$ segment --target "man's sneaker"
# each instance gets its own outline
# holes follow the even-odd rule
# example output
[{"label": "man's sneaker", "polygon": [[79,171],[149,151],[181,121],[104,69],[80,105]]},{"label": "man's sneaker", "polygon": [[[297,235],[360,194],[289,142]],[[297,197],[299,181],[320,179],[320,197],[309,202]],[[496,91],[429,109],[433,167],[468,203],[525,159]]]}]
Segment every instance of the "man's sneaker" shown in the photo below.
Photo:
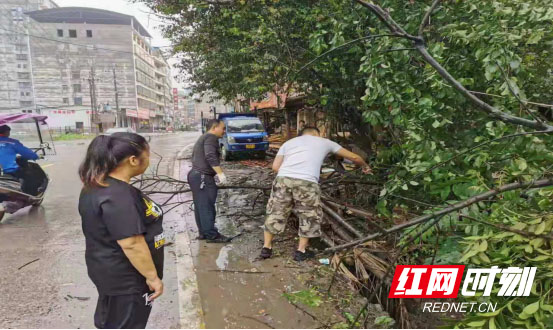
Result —
[{"label": "man's sneaker", "polygon": [[271,258],[272,254],[272,249],[271,249],[264,247],[263,247],[260,254],[259,258],[262,259],[266,259]]},{"label": "man's sneaker", "polygon": [[220,234],[217,234],[219,235],[212,239],[207,239],[207,243],[227,243],[231,241],[233,239],[230,237],[228,237],[224,235]]},{"label": "man's sneaker", "polygon": [[304,252],[302,252],[298,250],[296,250],[293,258],[294,260],[300,262],[309,259],[313,258],[315,255],[315,253],[311,251],[307,250]]}]

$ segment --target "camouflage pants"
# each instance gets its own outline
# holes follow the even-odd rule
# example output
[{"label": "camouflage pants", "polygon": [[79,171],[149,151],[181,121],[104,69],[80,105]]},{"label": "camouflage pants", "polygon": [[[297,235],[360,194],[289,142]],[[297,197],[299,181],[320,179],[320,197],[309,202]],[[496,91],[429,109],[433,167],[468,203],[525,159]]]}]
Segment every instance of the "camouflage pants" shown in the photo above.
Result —
[{"label": "camouflage pants", "polygon": [[273,184],[270,198],[267,205],[264,229],[273,234],[278,234],[283,232],[286,226],[286,223],[291,212],[295,213],[299,220],[299,236],[308,238],[319,237],[321,234],[321,222],[323,214],[320,199],[320,187],[317,183],[304,180],[286,177],[277,177]]}]

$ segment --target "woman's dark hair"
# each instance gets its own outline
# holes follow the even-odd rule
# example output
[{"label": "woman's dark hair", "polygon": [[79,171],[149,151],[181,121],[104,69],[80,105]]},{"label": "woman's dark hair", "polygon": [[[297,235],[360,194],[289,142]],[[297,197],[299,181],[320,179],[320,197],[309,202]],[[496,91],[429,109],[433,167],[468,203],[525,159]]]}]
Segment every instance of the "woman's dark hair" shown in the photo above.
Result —
[{"label": "woman's dark hair", "polygon": [[120,132],[109,135],[100,135],[93,139],[87,150],[86,156],[79,168],[79,175],[81,180],[85,186],[105,186],[104,181],[105,177],[119,165],[119,163],[128,157],[133,156],[137,157],[143,152],[148,149],[148,143],[145,138],[140,135],[133,133]]}]

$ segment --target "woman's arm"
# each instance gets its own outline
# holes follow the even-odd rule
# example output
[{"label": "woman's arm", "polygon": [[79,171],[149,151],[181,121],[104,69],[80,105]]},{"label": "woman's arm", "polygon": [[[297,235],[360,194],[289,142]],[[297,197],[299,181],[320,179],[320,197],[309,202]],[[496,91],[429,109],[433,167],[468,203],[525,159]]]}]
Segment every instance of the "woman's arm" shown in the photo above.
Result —
[{"label": "woman's arm", "polygon": [[142,275],[146,278],[146,282],[149,287],[154,293],[150,299],[153,300],[160,296],[163,292],[163,284],[157,275],[157,271],[153,262],[151,254],[147,244],[143,235],[138,235],[119,240],[116,241],[121,247],[123,251],[132,264],[138,271]]}]

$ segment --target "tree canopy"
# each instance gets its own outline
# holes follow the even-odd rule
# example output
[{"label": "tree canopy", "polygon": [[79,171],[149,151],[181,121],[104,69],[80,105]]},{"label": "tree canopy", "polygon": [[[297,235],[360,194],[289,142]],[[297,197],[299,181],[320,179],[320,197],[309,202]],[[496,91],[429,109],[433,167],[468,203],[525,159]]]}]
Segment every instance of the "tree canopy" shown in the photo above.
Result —
[{"label": "tree canopy", "polygon": [[[239,97],[258,99],[268,92],[292,90],[306,95],[309,103],[323,109],[328,117],[357,128],[361,125],[376,134],[370,145],[377,174],[386,180],[378,196],[370,197],[381,215],[392,218],[397,207],[420,213],[463,200],[507,183],[551,178],[553,155],[551,131],[553,40],[553,5],[550,0],[431,1],[399,0],[365,1],[263,0],[139,0],[145,2],[168,22],[165,33],[174,42],[174,51],[184,55],[180,66],[197,92],[212,90],[228,100]],[[422,236],[424,241],[439,231],[446,232],[447,241],[465,246],[464,252],[443,248],[438,259],[443,263],[460,261],[472,265],[539,266],[533,296],[515,300],[499,297],[500,313],[472,314],[459,324],[463,327],[553,327],[553,307],[550,303],[553,253],[550,241],[505,231],[484,223],[492,223],[540,235],[553,229],[552,188],[545,187],[507,192],[462,210],[459,214],[448,214]],[[536,304],[537,309],[524,307]]]}]

